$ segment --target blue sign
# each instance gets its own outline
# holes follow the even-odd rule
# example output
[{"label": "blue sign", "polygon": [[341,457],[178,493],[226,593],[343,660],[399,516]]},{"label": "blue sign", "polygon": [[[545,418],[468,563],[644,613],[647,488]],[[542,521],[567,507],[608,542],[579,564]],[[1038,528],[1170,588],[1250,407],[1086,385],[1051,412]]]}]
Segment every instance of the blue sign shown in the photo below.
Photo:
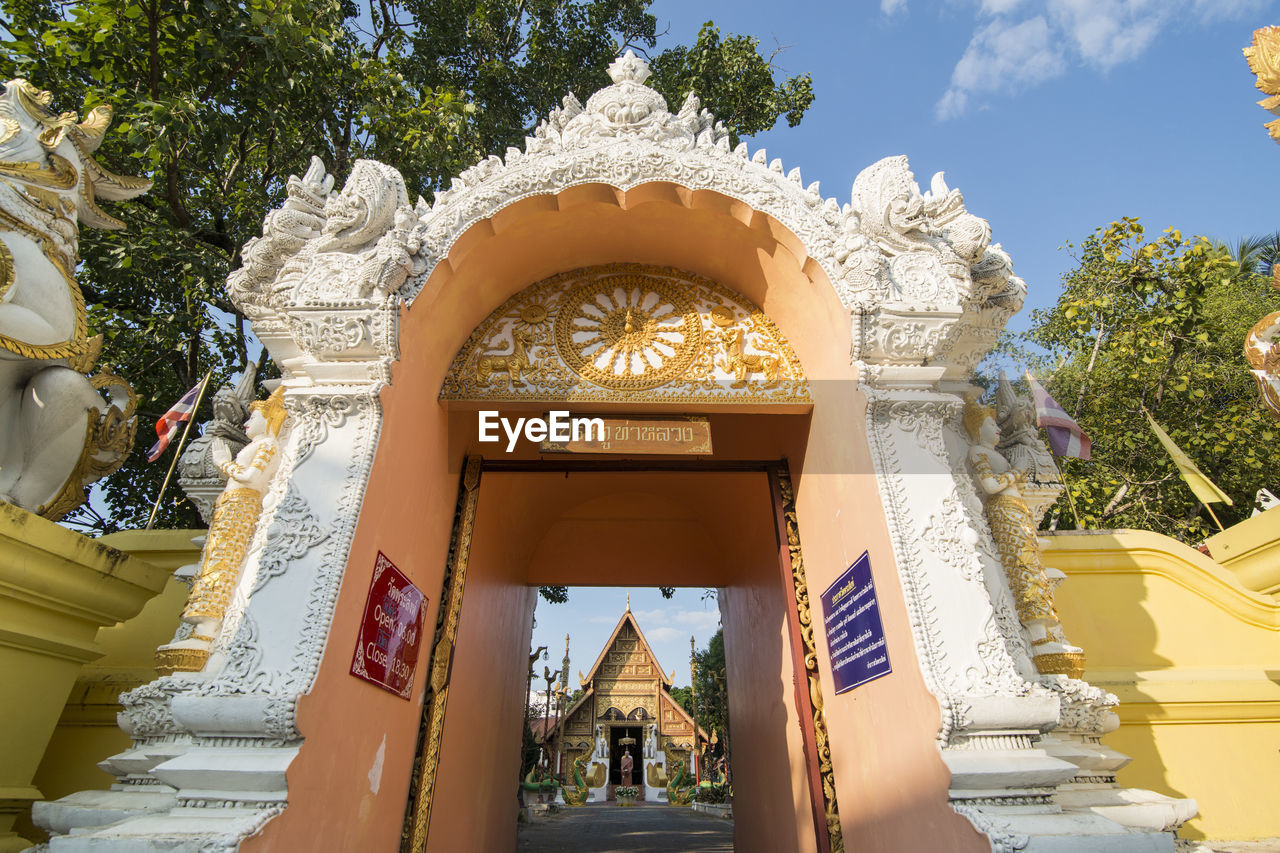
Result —
[{"label": "blue sign", "polygon": [[864,552],[821,596],[825,624],[836,693],[841,693],[892,672],[887,652],[887,646],[873,580],[868,553]]}]

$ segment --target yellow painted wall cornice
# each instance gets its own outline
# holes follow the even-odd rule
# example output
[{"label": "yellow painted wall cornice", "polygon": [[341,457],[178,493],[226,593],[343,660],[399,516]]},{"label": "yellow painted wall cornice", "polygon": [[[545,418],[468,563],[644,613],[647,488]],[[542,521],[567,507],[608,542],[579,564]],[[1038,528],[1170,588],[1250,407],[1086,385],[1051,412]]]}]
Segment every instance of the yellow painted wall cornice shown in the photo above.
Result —
[{"label": "yellow painted wall cornice", "polygon": [[195,529],[178,529],[174,530],[127,530],[101,537],[99,541],[134,557],[171,572],[179,567],[198,561],[201,549],[192,543],[193,538],[206,536],[207,531]]},{"label": "yellow painted wall cornice", "polygon": [[1122,723],[1175,724],[1204,723],[1280,723],[1280,672],[1247,667],[1218,669],[1176,668],[1145,671],[1102,668],[1089,670],[1090,682],[1117,695],[1121,702],[1118,712]]},{"label": "yellow painted wall cornice", "polygon": [[1246,589],[1234,576],[1207,556],[1169,537],[1149,531],[1116,530],[1112,531],[1069,531],[1045,536],[1046,545],[1044,551],[1046,564],[1072,575],[1095,574],[1153,574],[1163,576],[1237,618],[1255,626],[1280,631],[1280,605],[1275,596],[1259,594]]},{"label": "yellow painted wall cornice", "polygon": [[103,653],[93,639],[98,629],[136,616],[143,604],[164,588],[172,570],[157,566],[10,505],[0,503],[0,610],[4,615],[0,636],[3,643],[81,662],[95,659]]}]

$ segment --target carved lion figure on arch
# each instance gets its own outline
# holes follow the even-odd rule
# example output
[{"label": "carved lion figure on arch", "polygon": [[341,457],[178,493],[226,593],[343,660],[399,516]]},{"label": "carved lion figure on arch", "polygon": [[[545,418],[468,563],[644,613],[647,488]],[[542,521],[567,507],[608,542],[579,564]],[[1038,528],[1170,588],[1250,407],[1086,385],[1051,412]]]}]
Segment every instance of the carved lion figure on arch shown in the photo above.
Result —
[{"label": "carved lion figure on arch", "polygon": [[75,113],[56,114],[49,109],[53,96],[18,78],[5,84],[0,100],[0,499],[56,520],[84,501],[84,486],[117,469],[131,450],[136,427],[134,393],[122,379],[108,374],[87,377],[101,351],[102,337],[88,338],[84,299],[73,275],[78,259],[78,224],[120,230],[125,225],[98,208],[96,199],[120,200],[135,197],[150,188],[150,181],[112,174],[92,158],[112,118],[112,109],[104,104],[89,110],[82,122]]}]

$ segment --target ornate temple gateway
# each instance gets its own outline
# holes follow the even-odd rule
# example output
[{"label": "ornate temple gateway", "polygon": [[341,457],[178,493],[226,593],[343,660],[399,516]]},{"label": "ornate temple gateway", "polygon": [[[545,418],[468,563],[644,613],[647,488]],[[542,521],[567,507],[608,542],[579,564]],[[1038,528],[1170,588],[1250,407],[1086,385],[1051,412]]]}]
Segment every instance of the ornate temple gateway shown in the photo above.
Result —
[{"label": "ornate temple gateway", "polygon": [[[1052,591],[1062,575],[1041,562],[1034,508],[1054,478],[1034,461],[1034,437],[1012,448],[995,431],[993,414],[965,401],[970,375],[1026,293],[988,227],[938,175],[922,193],[901,156],[868,166],[843,205],[765,155],[737,145],[692,94],[675,113],[645,82],[647,66],[629,53],[609,69],[614,83],[582,103],[570,95],[524,143],[469,169],[430,204],[408,200],[400,174],[378,162],[358,161],[340,192],[317,161],[249,245],[227,288],[284,374],[241,456],[216,460],[222,473],[251,485],[229,484],[199,569],[202,598],[165,649],[169,674],[123,695],[120,722],[133,746],[103,763],[117,784],[35,806],[35,820],[54,833],[50,850],[513,850],[516,828],[514,794],[535,586],[622,583],[719,587],[734,734],[735,840],[738,851],[1173,851],[1173,829],[1194,813],[1194,803],[1118,787],[1115,774],[1128,760],[1102,741],[1117,724],[1114,696],[1077,678],[1085,655],[1058,625]],[[532,424],[559,410],[599,418],[624,443],[554,447]],[[514,447],[479,441],[477,411],[525,425]]]}]

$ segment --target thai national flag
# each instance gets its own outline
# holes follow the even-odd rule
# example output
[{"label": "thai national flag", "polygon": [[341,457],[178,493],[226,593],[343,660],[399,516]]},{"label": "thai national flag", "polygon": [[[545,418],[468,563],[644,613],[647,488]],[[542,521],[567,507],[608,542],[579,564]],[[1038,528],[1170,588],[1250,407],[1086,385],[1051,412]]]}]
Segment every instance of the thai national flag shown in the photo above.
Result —
[{"label": "thai national flag", "polygon": [[147,460],[152,463],[165,451],[183,423],[191,419],[193,411],[209,378],[208,374],[202,381],[183,395],[156,423],[157,442],[148,452]]},{"label": "thai national flag", "polygon": [[1091,439],[1081,428],[1029,373],[1025,375],[1031,388],[1037,413],[1037,426],[1045,428],[1053,454],[1057,456],[1069,456],[1088,461],[1091,457]]}]

